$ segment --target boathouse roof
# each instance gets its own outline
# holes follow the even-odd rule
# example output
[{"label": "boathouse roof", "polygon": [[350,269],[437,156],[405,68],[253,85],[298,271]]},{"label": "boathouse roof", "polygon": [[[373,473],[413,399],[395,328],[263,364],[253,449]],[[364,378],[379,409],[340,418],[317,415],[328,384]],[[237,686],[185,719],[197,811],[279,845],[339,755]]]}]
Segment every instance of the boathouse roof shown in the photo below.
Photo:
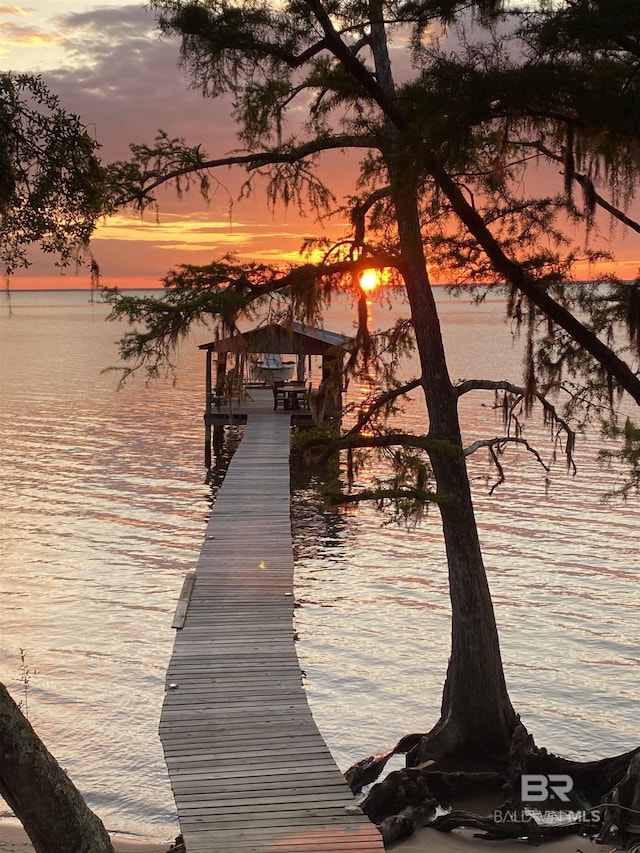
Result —
[{"label": "boathouse roof", "polygon": [[273,323],[226,338],[200,345],[200,349],[221,353],[273,353],[305,355],[324,355],[339,349],[350,351],[354,345],[354,338],[297,322],[277,324]]}]

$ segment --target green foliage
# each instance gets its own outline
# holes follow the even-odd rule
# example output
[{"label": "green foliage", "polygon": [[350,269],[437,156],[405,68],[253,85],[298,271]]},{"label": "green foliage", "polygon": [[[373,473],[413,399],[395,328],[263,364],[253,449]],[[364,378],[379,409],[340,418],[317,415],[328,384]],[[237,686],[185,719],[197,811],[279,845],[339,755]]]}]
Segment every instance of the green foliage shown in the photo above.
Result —
[{"label": "green foliage", "polygon": [[619,446],[615,451],[609,448],[600,450],[600,459],[604,464],[613,465],[616,461],[622,463],[624,470],[624,481],[619,488],[608,493],[605,498],[621,497],[626,500],[632,492],[640,493],[640,427],[629,418],[626,418],[623,427],[612,421],[603,421],[602,426],[603,437],[607,440],[616,442]]},{"label": "green foliage", "polygon": [[539,49],[561,55],[596,56],[603,53],[615,55],[622,51],[640,61],[640,35],[638,31],[638,7],[634,0],[573,0],[569,3],[555,4],[542,18],[534,20],[535,28],[531,27],[530,31]]},{"label": "green foliage", "polygon": [[287,287],[290,282],[278,270],[263,264],[240,264],[231,256],[205,266],[182,265],[164,278],[165,292],[161,298],[132,296],[115,288],[103,288],[104,299],[112,306],[110,320],[124,319],[134,327],[120,340],[120,356],[124,366],[120,368],[123,382],[138,369],[143,369],[150,380],[164,372],[173,370],[172,355],[176,347],[197,324],[215,324],[224,335],[234,331],[239,317],[254,318],[261,309],[277,313],[279,291]]},{"label": "green foliage", "polygon": [[166,182],[168,174],[179,198],[195,184],[203,197],[209,200],[213,182],[215,187],[222,186],[204,167],[205,158],[201,146],[189,147],[182,138],[172,138],[164,130],[159,130],[152,145],[140,144],[130,144],[131,156],[130,160],[113,162],[107,167],[106,174],[114,206],[134,205],[140,210],[158,206],[153,192],[158,185]]},{"label": "green foliage", "polygon": [[[583,429],[589,424],[600,424],[605,417],[615,424],[626,416],[620,406],[624,393],[604,365],[587,352],[569,333],[559,328],[546,317],[534,311],[526,301],[518,300],[512,304],[512,313],[518,325],[525,327],[528,341],[528,352],[537,386],[545,393],[553,392],[565,398],[564,415],[574,421],[576,429]],[[585,318],[590,328],[622,356],[633,370],[640,371],[640,351],[638,347],[639,281],[629,282],[610,277],[589,282],[560,280],[549,284],[549,289],[557,300]]]},{"label": "green foliage", "polygon": [[212,4],[174,0],[152,0],[151,5],[159,11],[159,26],[165,34],[180,35],[182,39],[182,62],[189,70],[194,84],[206,94],[215,96],[228,92],[236,93],[245,83],[260,83],[275,77],[285,79],[295,62],[295,54],[306,34],[298,19],[282,10],[271,9],[267,3],[255,2]]},{"label": "green foliage", "polygon": [[99,217],[109,209],[105,174],[96,155],[98,147],[78,117],[65,111],[39,77],[2,73],[0,77],[0,265],[6,275],[29,264],[27,250],[33,244],[39,244],[45,252],[55,255],[62,266],[87,256],[89,239]]},{"label": "green foliage", "polygon": [[[183,267],[166,278],[167,293],[159,306],[141,303],[140,312],[122,296],[114,296],[114,316],[127,316],[143,327],[125,339],[122,355],[134,369],[145,366],[151,375],[170,359],[172,349],[194,322],[212,322],[232,330],[238,317],[260,310],[272,317],[303,317],[316,323],[335,286],[352,296],[357,319],[356,350],[347,367],[351,373],[382,388],[378,404],[371,397],[356,416],[359,429],[382,429],[382,419],[401,415],[400,371],[415,335],[409,323],[375,335],[367,328],[366,303],[355,281],[364,264],[392,269],[398,282],[408,281],[403,232],[392,196],[400,173],[415,197],[428,267],[462,284],[482,282],[484,293],[499,291],[507,296],[507,316],[527,336],[522,403],[527,413],[541,392],[566,395],[565,416],[585,424],[612,408],[622,388],[638,393],[636,376],[640,329],[638,285],[600,283],[593,287],[570,283],[576,261],[603,259],[608,243],[584,250],[578,229],[595,241],[598,209],[633,225],[624,212],[637,187],[639,151],[638,12],[630,0],[579,0],[518,6],[512,3],[435,0],[366,3],[307,0],[233,2],[152,0],[163,33],[181,38],[182,62],[193,84],[209,96],[230,95],[241,150],[211,161],[199,147],[161,133],[153,146],[133,146],[131,163],[116,166],[109,176],[120,189],[119,199],[146,207],[160,184],[172,181],[180,193],[193,180],[207,197],[216,167],[236,164],[249,172],[241,195],[253,193],[257,178],[266,180],[268,203],[290,205],[322,217],[338,213],[347,222],[343,237],[332,245],[309,237],[306,248],[324,248],[324,262],[287,270],[246,265],[247,278],[234,260],[223,266]],[[315,170],[322,153],[344,147],[362,155],[353,193],[342,206]],[[562,173],[555,188],[542,194],[530,179],[530,167],[544,159]],[[406,59],[401,80],[393,81],[389,52],[394,41]]]},{"label": "green foliage", "polygon": [[[339,442],[341,447],[347,447],[347,469],[349,481],[349,491],[345,493],[341,488],[325,489],[322,494],[327,502],[334,505],[346,505],[365,501],[374,503],[377,509],[386,516],[386,523],[400,523],[409,527],[415,526],[427,515],[430,504],[443,502],[448,497],[437,491],[432,469],[424,451],[416,453],[415,446],[421,443],[428,448],[431,444],[430,439],[398,435],[388,432],[384,435],[389,442],[389,446],[380,451],[388,465],[391,474],[385,477],[373,476],[371,485],[364,487],[357,485],[358,474],[371,468],[371,452],[358,451],[349,446],[349,440]],[[351,443],[355,444],[356,440],[352,436]],[[410,441],[413,447],[405,446]]]},{"label": "green foliage", "polygon": [[639,11],[633,0],[576,0],[570,3],[553,4],[528,18],[522,29],[522,35],[536,60],[556,69],[560,94],[564,102],[557,131],[563,136],[565,168],[569,175],[574,168],[581,168],[593,183],[605,178],[617,204],[626,204],[637,186],[640,149],[638,134],[638,117],[640,110],[640,86],[638,74],[640,60]]},{"label": "green foliage", "polygon": [[[304,216],[309,208],[316,213],[320,211],[327,212],[335,202],[335,197],[323,182],[316,175],[313,163],[302,161],[290,163],[276,163],[268,170],[256,169],[253,174],[260,177],[266,177],[266,195],[269,205],[273,209],[280,203],[286,208],[293,204],[300,215]],[[249,178],[243,186],[240,197],[247,197],[253,190],[253,178]]]}]

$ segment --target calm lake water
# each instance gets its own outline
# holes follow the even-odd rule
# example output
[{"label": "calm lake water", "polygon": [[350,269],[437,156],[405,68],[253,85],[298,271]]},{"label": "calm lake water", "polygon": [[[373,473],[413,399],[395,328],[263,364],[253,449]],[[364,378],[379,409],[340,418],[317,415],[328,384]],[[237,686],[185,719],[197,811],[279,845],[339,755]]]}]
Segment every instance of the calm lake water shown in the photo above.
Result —
[{"label": "calm lake water", "polygon": [[[204,361],[195,344],[209,338],[204,330],[181,349],[177,383],[162,381],[146,388],[140,380],[118,391],[116,375],[100,372],[115,361],[120,327],[103,322],[108,309],[79,292],[14,293],[0,311],[0,481],[2,485],[0,678],[25,705],[20,649],[24,649],[29,683],[26,697],[30,720],[110,830],[163,840],[174,839],[178,826],[157,732],[166,667],[173,643],[171,621],[184,574],[195,566],[212,494],[204,480],[202,414]],[[547,490],[544,473],[523,449],[508,453],[507,482],[491,497],[487,491],[488,462],[479,458],[472,465],[478,517],[512,700],[539,744],[572,757],[598,757],[638,746],[639,740],[640,593],[638,588],[640,504],[603,504],[602,493],[616,481],[594,462],[598,440],[580,442],[577,477],[568,476],[560,462]],[[391,744],[408,731],[428,730],[437,717],[449,646],[449,606],[441,535],[435,511],[415,530],[386,525],[371,507],[345,513],[324,508],[300,473],[293,501],[297,559],[298,647],[310,701],[319,726],[341,767]],[[475,307],[438,293],[452,377],[520,378],[520,359],[497,302]],[[468,440],[501,434],[488,396],[463,402],[464,430]],[[418,393],[406,415],[413,428],[426,430]],[[326,327],[348,333],[351,321],[344,310],[335,309]],[[373,324],[383,327],[393,312],[373,305]],[[545,429],[533,423],[528,435],[542,439]]]}]

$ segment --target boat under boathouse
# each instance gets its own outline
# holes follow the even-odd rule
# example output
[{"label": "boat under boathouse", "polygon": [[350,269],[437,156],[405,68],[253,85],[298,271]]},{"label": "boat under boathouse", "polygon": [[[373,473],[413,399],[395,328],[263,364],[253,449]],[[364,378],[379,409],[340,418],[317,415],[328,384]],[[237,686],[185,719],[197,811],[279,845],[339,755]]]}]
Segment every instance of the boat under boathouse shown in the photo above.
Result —
[{"label": "boat under boathouse", "polygon": [[[282,411],[297,425],[317,423],[340,413],[342,406],[342,374],[345,356],[354,348],[354,338],[297,322],[283,322],[269,324],[222,339],[199,345],[206,355],[206,397],[205,412],[206,448],[211,446],[211,427],[245,423],[250,412]],[[321,378],[315,388],[310,379],[310,364],[314,358],[321,359],[320,371],[313,372]]]}]

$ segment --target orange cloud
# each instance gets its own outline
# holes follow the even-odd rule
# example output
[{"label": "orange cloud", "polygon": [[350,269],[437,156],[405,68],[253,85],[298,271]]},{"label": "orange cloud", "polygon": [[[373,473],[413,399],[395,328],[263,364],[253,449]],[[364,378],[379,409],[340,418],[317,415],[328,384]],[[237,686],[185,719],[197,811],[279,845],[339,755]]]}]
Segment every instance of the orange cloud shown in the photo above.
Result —
[{"label": "orange cloud", "polygon": [[52,33],[46,33],[34,27],[27,27],[17,26],[8,22],[0,23],[0,46],[13,47],[40,47],[46,45],[57,44],[60,40],[58,36]]},{"label": "orange cloud", "polygon": [[243,247],[255,258],[256,242],[272,249],[274,245],[295,240],[296,246],[300,245],[301,237],[297,228],[271,222],[256,222],[219,218],[201,211],[186,212],[182,215],[162,214],[158,222],[142,220],[122,214],[113,216],[100,225],[94,236],[95,240],[132,242],[146,244],[156,249],[185,252],[206,252],[212,255],[231,251],[236,252]]}]

